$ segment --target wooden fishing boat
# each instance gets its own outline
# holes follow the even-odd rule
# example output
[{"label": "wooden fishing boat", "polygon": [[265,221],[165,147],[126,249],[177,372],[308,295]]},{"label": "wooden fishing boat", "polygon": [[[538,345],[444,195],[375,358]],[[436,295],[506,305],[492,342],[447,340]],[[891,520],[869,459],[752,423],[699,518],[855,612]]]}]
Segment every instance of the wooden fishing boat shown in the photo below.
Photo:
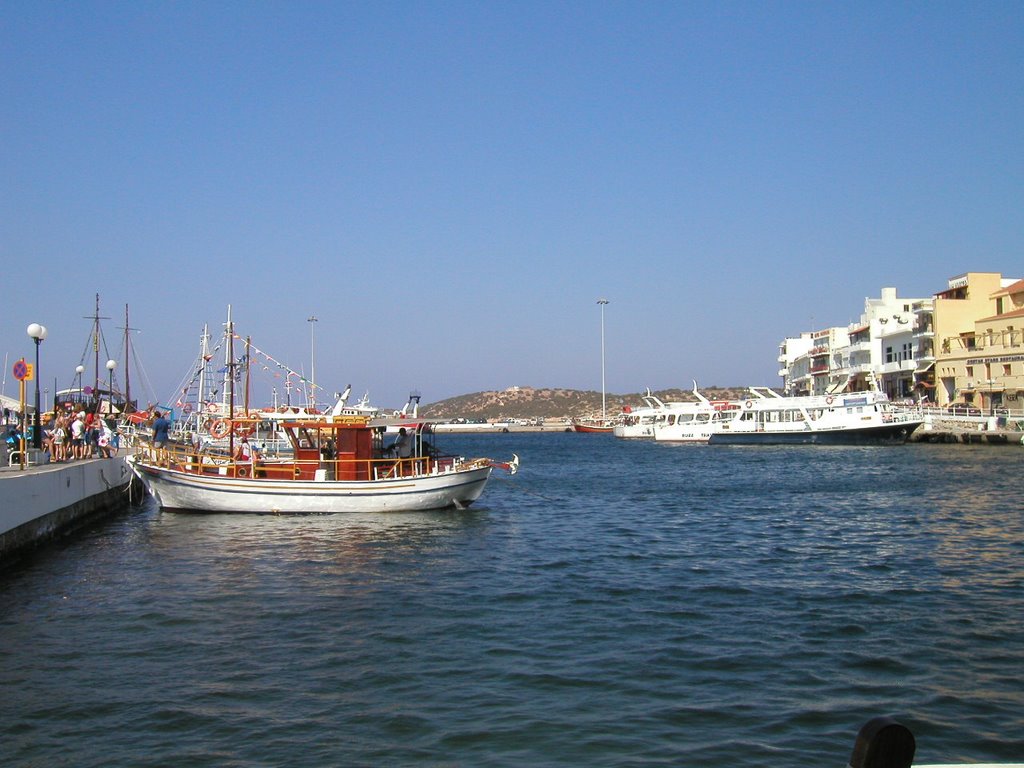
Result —
[{"label": "wooden fishing boat", "polygon": [[235,448],[243,445],[244,438],[235,441],[230,454],[217,453],[171,444],[160,449],[145,443],[127,461],[133,472],[163,508],[206,512],[287,514],[392,511],[416,511],[454,507],[463,509],[478,499],[495,467],[516,473],[520,459],[515,455],[509,462],[439,455],[424,437],[430,434],[428,422],[406,426],[407,446],[386,443],[386,427],[376,420],[372,424],[366,417],[325,417],[320,421],[304,420],[280,424],[292,445],[291,456],[267,460],[251,453],[240,455]]}]

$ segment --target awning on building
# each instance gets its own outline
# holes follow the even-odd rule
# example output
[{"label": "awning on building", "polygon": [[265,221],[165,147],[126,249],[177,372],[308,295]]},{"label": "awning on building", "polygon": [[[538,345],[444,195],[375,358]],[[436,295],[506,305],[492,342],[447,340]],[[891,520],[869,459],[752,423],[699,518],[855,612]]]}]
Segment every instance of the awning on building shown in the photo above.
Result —
[{"label": "awning on building", "polygon": [[935,362],[930,362],[919,366],[915,370],[915,374],[924,373],[934,368]]}]

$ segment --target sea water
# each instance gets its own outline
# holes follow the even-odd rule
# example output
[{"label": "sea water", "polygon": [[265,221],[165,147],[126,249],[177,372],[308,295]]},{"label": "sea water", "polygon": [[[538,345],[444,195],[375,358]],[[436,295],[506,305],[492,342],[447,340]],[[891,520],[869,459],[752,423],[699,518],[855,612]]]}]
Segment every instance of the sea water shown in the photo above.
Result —
[{"label": "sea water", "polygon": [[922,445],[847,448],[670,446],[594,434],[513,434],[443,437],[442,447],[472,455],[523,459],[518,476],[495,474],[479,502],[467,511],[291,517],[163,513],[151,501],[43,550],[0,578],[0,764],[6,766],[356,766],[807,766],[846,765],[858,727],[874,715],[894,715],[916,733],[919,761],[1024,760],[1024,519],[1020,482],[1024,450],[1009,447]]}]

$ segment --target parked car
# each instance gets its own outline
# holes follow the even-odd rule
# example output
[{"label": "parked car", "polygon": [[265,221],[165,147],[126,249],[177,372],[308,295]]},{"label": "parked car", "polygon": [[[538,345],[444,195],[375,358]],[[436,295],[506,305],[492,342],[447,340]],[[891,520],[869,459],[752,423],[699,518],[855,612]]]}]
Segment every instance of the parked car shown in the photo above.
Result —
[{"label": "parked car", "polygon": [[946,408],[946,413],[956,416],[981,416],[982,414],[981,410],[975,406],[964,403],[951,403]]}]

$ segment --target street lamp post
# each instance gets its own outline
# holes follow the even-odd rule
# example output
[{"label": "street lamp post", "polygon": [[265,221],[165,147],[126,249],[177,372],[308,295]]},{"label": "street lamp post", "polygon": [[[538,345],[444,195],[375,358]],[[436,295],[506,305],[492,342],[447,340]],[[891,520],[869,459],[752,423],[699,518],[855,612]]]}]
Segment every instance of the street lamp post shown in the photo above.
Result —
[{"label": "street lamp post", "polygon": [[106,366],[109,373],[108,396],[108,415],[113,415],[113,390],[112,381],[113,373],[117,366],[117,361],[112,359],[107,361]]},{"label": "street lamp post", "polygon": [[33,448],[38,450],[42,448],[40,409],[40,390],[39,351],[40,343],[47,337],[47,328],[37,323],[32,323],[27,328],[27,334],[35,343],[35,367],[33,373],[35,381],[35,411],[33,423]]},{"label": "street lamp post", "polygon": [[86,366],[79,364],[75,369],[78,381],[78,386],[79,398],[81,398],[82,390],[82,375],[84,372]]},{"label": "street lamp post", "polygon": [[315,360],[314,337],[314,325],[318,320],[317,316],[311,315],[306,321],[310,323],[311,337],[311,361],[310,384],[310,405],[311,409],[315,408],[316,403],[315,386]]},{"label": "street lamp post", "polygon": [[596,302],[601,308],[601,365],[602,395],[602,422],[606,421],[606,405],[605,382],[605,341],[604,318],[604,307],[610,302],[602,297]]}]

